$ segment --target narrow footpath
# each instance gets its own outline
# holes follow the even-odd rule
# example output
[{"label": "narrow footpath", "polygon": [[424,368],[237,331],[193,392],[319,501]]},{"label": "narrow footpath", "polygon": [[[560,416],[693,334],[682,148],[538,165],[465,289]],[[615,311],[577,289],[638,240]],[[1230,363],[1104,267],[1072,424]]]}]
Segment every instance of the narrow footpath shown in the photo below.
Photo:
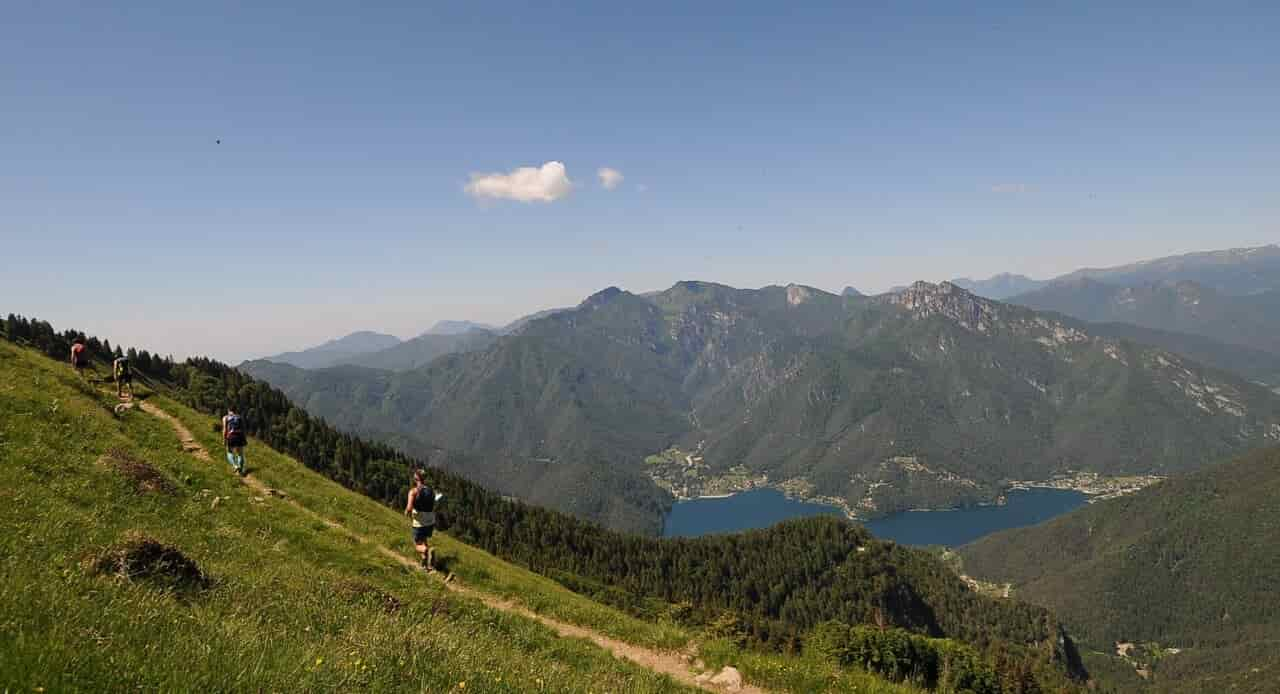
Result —
[{"label": "narrow footpath", "polygon": [[[443,582],[446,588],[456,593],[476,599],[492,609],[514,614],[539,622],[563,637],[585,639],[618,657],[655,672],[667,675],[682,684],[713,692],[735,691],[750,694],[765,694],[765,690],[745,683],[731,689],[713,685],[693,672],[680,654],[653,650],[617,640],[585,627],[566,623],[531,611],[511,601],[460,585],[450,574]],[[291,497],[267,486],[249,474],[242,478],[242,482],[261,497],[277,497],[329,527],[342,532],[361,543],[374,546],[383,555],[404,566],[422,573],[418,560],[408,558],[355,532],[299,503]],[[182,422],[154,404],[138,400],[137,405],[142,411],[166,421],[173,427],[181,442],[183,450],[201,460],[213,462],[211,455]],[[131,409],[133,402],[124,402],[120,409]]]}]

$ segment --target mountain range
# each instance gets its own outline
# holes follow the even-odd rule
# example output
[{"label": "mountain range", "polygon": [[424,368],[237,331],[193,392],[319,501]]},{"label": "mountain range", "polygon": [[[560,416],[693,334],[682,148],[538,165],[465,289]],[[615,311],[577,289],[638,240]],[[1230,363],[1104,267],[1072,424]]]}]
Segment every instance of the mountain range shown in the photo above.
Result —
[{"label": "mountain range", "polygon": [[498,338],[497,333],[482,328],[469,328],[461,332],[427,333],[385,349],[352,356],[334,364],[355,366],[396,371],[407,370],[424,366],[440,356],[460,352],[469,352],[486,348]]},{"label": "mountain range", "polygon": [[498,336],[516,332],[529,321],[566,309],[549,309],[523,317],[502,328],[465,320],[441,320],[426,332],[414,338],[403,341],[394,336],[364,331],[356,332],[311,348],[264,357],[259,360],[288,365],[305,369],[317,369],[346,365],[398,371],[420,367],[445,354],[474,351],[488,347]]},{"label": "mountain range", "polygon": [[466,320],[442,320],[435,323],[433,327],[424,333],[424,335],[451,335],[462,334],[474,331],[480,331],[496,333],[502,330],[500,327]]},{"label": "mountain range", "polygon": [[1093,330],[1150,344],[1273,387],[1280,386],[1280,284],[1280,246],[1272,245],[1172,256],[1110,268],[1085,268],[1048,280],[1035,280],[1019,275],[1001,274],[984,281],[955,280],[978,294],[1095,323]]},{"label": "mountain range", "polygon": [[265,358],[271,361],[292,365],[301,368],[322,368],[342,363],[353,358],[393,347],[401,343],[400,338],[387,334],[369,331],[358,331],[343,337],[328,341],[320,345],[300,350],[278,354]]},{"label": "mountain range", "polygon": [[[1280,439],[1280,397],[1257,384],[1168,352],[1092,331],[1087,323],[984,299],[950,284],[917,283],[901,293],[869,297],[842,297],[799,285],[741,289],[705,282],[684,282],[644,298],[612,287],[591,296],[576,308],[528,321],[517,334],[499,337],[485,349],[444,355],[419,368],[400,372],[344,367],[308,371],[269,362],[244,363],[242,370],[282,388],[296,403],[342,428],[391,441],[412,452],[439,446],[473,453],[479,462],[467,473],[514,495],[629,530],[656,532],[672,495],[770,485],[800,496],[837,503],[853,514],[871,516],[902,509],[986,502],[998,497],[1008,479],[1040,479],[1076,469],[1109,474],[1167,474]],[[677,466],[653,460],[654,454],[675,449]]]},{"label": "mountain range", "polygon": [[1225,295],[1249,295],[1280,289],[1280,243],[1264,246],[1200,252],[1170,256],[1106,268],[1082,268],[1048,280],[1037,280],[1018,274],[1002,273],[985,280],[958,278],[952,282],[986,298],[1005,300],[1053,284],[1087,279],[1113,286],[1134,286],[1165,282],[1192,282]]},{"label": "mountain range", "polygon": [[1229,295],[1192,280],[1163,280],[1136,285],[1112,285],[1087,277],[1079,277],[1054,282],[1036,290],[1013,297],[1011,301],[1037,310],[1058,312],[1088,321],[1126,323],[1163,331],[1196,335],[1280,356],[1280,290],[1269,290],[1247,295]]},{"label": "mountain range", "polygon": [[1056,278],[1060,281],[1087,278],[1113,285],[1130,286],[1158,282],[1191,281],[1226,295],[1247,295],[1280,289],[1280,243],[1265,246],[1201,252],[1158,258],[1115,267],[1081,269]]},{"label": "mountain range", "polygon": [[962,278],[952,279],[952,283],[977,295],[992,299],[1001,300],[1042,287],[1046,282],[1034,280],[1024,275],[1007,273],[1001,273],[984,280],[976,280],[968,278]]}]

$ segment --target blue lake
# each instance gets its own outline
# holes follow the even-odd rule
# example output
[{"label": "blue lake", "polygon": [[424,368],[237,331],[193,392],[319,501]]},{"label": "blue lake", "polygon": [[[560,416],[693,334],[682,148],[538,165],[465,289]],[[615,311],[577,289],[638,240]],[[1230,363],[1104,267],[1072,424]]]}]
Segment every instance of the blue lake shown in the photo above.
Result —
[{"label": "blue lake", "polygon": [[[1050,489],[1009,491],[1006,505],[939,511],[910,511],[893,514],[864,524],[875,536],[905,544],[958,546],[1000,530],[1032,525],[1073,510],[1085,504],[1086,496],[1076,491]],[[844,516],[838,508],[788,499],[781,492],[770,489],[759,489],[723,498],[697,499],[677,502],[666,518],[664,537],[686,537],[767,527],[787,519],[826,514]]]},{"label": "blue lake", "polygon": [[733,532],[756,528],[768,527],[788,519],[828,514],[843,516],[843,512],[836,507],[793,500],[774,489],[757,489],[721,498],[702,498],[676,502],[665,520],[664,537],[689,537],[707,534]]}]

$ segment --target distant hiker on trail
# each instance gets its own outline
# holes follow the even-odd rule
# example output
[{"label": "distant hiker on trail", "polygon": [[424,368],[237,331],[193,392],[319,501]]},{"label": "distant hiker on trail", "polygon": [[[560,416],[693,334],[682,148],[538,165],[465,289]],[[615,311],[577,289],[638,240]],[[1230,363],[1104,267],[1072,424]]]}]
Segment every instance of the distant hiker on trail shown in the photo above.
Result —
[{"label": "distant hiker on trail", "polygon": [[434,571],[433,562],[434,551],[429,545],[428,541],[432,534],[435,526],[434,506],[437,501],[443,498],[443,494],[437,494],[426,484],[423,471],[417,468],[414,472],[414,485],[409,492],[404,515],[412,517],[412,535],[414,545],[420,556],[422,567],[429,573]]},{"label": "distant hiker on trail", "polygon": [[233,409],[229,408],[226,415],[222,419],[222,429],[227,452],[227,459],[229,463],[242,477],[245,473],[244,447],[247,443],[243,420]]},{"label": "distant hiker on trail", "polygon": [[113,361],[113,372],[117,387],[117,392],[118,398],[123,398],[122,388],[127,387],[129,391],[129,397],[133,398],[132,384],[132,376],[129,359],[126,357],[119,357]]},{"label": "distant hiker on trail", "polygon": [[88,354],[82,339],[76,338],[71,346],[70,355],[70,361],[77,374],[83,376],[85,370],[89,364]]}]

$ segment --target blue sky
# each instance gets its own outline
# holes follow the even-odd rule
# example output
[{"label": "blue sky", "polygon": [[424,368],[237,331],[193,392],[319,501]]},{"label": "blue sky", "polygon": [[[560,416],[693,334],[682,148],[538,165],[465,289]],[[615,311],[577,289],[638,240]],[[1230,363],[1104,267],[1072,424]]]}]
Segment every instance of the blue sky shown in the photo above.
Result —
[{"label": "blue sky", "polygon": [[[444,317],[500,322],[543,307],[570,304],[609,284],[643,292],[695,277],[747,287],[798,282],[838,291],[848,283],[870,292],[915,280],[1016,271],[1038,276],[1188,251],[1280,241],[1280,5],[1267,2],[1129,5],[1084,3],[1032,11],[1023,3],[836,3],[798,8],[776,3],[515,4],[411,3],[370,9],[351,3],[102,5],[19,1],[7,4],[0,34],[0,312],[16,311],[173,354],[209,353],[230,361],[315,343],[360,328],[413,336]],[[504,174],[552,162],[566,167],[544,202],[469,195],[473,174]],[[596,173],[612,167],[623,179],[607,190]],[[508,179],[494,178],[488,192],[510,190]]]}]

